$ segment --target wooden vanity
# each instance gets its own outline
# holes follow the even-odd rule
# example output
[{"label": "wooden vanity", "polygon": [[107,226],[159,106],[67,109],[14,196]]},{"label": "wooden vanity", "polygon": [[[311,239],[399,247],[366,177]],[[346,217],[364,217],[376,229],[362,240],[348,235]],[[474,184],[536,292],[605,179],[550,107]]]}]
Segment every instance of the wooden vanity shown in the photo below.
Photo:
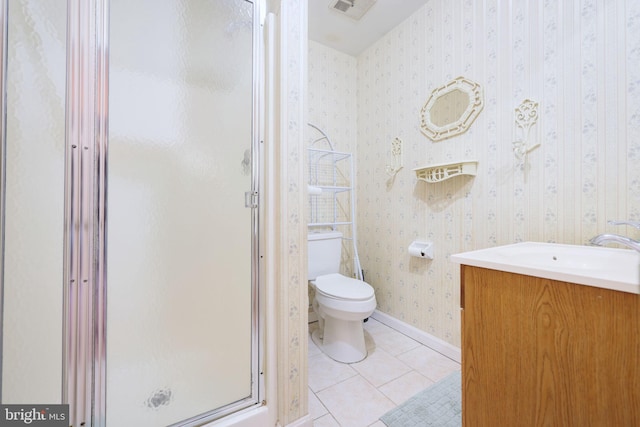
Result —
[{"label": "wooden vanity", "polygon": [[640,427],[640,295],[632,293],[468,265],[461,265],[462,361],[462,389],[463,427],[577,426]]}]

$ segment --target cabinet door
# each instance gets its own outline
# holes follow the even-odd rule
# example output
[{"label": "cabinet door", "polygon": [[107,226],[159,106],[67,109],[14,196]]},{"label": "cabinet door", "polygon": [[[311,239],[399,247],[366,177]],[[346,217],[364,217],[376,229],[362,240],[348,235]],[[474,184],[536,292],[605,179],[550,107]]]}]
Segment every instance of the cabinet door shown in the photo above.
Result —
[{"label": "cabinet door", "polygon": [[463,380],[463,421],[468,426],[640,426],[640,338],[637,333],[640,322],[640,296],[633,294],[473,267],[463,266],[464,281],[462,358]]}]

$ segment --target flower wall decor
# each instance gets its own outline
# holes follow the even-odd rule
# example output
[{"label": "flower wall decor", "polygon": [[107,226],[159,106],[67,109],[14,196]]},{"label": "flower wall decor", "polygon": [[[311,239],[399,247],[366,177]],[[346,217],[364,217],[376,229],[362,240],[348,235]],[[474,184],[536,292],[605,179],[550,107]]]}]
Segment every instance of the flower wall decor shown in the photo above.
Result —
[{"label": "flower wall decor", "polygon": [[540,142],[530,145],[529,139],[531,127],[537,122],[538,116],[538,103],[528,99],[525,99],[515,110],[515,122],[520,131],[521,138],[514,141],[513,146],[514,154],[521,164],[525,164],[528,153],[540,146]]},{"label": "flower wall decor", "polygon": [[391,153],[393,160],[392,165],[386,165],[385,170],[389,176],[393,177],[403,168],[402,155],[402,140],[397,137],[392,141],[391,148],[392,146]]}]

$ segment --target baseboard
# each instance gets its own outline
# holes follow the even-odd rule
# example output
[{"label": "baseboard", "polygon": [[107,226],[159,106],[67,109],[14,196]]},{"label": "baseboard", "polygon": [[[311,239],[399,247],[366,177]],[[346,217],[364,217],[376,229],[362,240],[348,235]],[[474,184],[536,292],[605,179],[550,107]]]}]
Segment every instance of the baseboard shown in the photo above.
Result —
[{"label": "baseboard", "polygon": [[421,330],[415,327],[382,312],[375,310],[371,317],[376,320],[396,330],[430,348],[459,363],[461,363],[461,349],[448,343],[443,340]]},{"label": "baseboard", "polygon": [[311,417],[311,415],[307,414],[307,415],[300,418],[291,423],[287,424],[286,427],[313,427],[313,420]]}]

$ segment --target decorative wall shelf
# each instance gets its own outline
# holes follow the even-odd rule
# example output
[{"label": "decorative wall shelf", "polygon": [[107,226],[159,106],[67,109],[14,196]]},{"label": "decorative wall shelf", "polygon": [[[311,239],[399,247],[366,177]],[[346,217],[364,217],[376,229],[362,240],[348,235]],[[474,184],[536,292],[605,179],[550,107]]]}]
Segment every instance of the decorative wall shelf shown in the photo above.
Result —
[{"label": "decorative wall shelf", "polygon": [[440,182],[455,176],[462,175],[470,175],[475,176],[476,174],[478,161],[473,160],[465,160],[467,161],[452,162],[439,164],[435,164],[413,169],[415,172],[418,179],[431,183]]}]

